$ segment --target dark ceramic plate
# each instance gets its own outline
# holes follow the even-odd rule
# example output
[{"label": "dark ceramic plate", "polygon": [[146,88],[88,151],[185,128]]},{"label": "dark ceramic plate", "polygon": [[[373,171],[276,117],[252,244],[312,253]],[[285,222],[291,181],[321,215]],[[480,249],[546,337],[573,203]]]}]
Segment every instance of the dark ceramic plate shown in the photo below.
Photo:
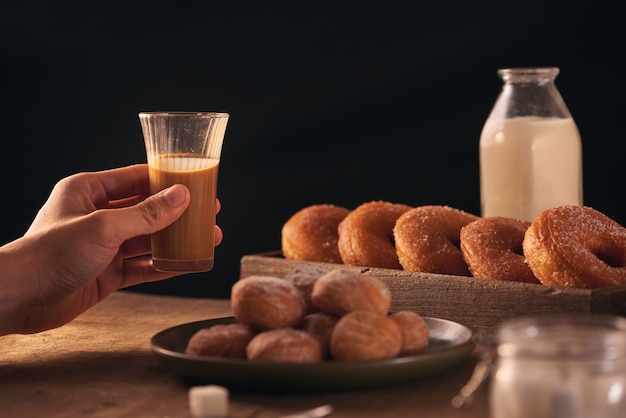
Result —
[{"label": "dark ceramic plate", "polygon": [[471,330],[465,326],[448,320],[424,317],[430,332],[430,342],[426,350],[418,355],[408,356],[385,360],[367,361],[328,361],[313,363],[250,362],[246,360],[215,357],[205,357],[185,354],[184,351],[191,336],[200,329],[216,325],[236,322],[233,317],[228,317],[183,324],[166,329],[154,335],[151,340],[151,347],[156,356],[169,368],[180,375],[200,383],[221,385],[234,389],[286,392],[338,391],[367,389],[405,383],[423,378],[453,367],[469,356],[474,346]]}]

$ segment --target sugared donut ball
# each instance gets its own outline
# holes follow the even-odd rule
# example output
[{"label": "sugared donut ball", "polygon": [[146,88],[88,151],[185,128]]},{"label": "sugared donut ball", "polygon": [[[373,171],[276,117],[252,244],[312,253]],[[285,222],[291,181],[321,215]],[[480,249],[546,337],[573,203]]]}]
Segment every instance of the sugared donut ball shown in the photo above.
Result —
[{"label": "sugared donut ball", "polygon": [[480,218],[469,213],[451,207],[430,205],[417,207],[406,212],[398,218],[393,230],[398,259],[403,269],[409,271],[467,276],[471,275],[460,248],[460,231],[462,227]]},{"label": "sugared donut ball", "polygon": [[355,310],[369,310],[385,316],[391,307],[391,293],[386,284],[376,277],[346,270],[333,270],[323,275],[316,281],[312,292],[311,299],[314,306],[323,311],[337,316],[341,316]]},{"label": "sugared donut ball", "polygon": [[322,361],[323,357],[321,346],[317,339],[304,331],[291,328],[281,328],[262,332],[256,335],[250,342],[247,347],[247,359],[253,361],[290,362],[296,362],[300,363]]},{"label": "sugared donut ball", "polygon": [[282,252],[285,258],[289,259],[336,263],[342,263],[338,248],[338,225],[350,212],[348,208],[327,204],[320,204],[303,208],[290,217],[283,226],[281,233]]},{"label": "sugared donut ball", "polygon": [[423,318],[417,313],[410,311],[399,311],[388,316],[399,325],[402,335],[402,344],[400,352],[400,356],[414,355],[424,351],[429,344],[430,336],[429,328]]},{"label": "sugared donut ball", "polygon": [[188,341],[185,353],[202,356],[212,356],[234,358],[246,358],[246,347],[256,333],[250,327],[237,323],[231,324],[217,324],[210,327],[198,330]]},{"label": "sugared donut ball", "polygon": [[473,276],[478,278],[533,283],[540,283],[529,266],[523,253],[522,244],[525,232],[531,223],[523,220],[504,217],[488,217],[476,220],[463,227],[460,232],[460,248]]},{"label": "sugared donut ball", "polygon": [[305,303],[301,293],[292,282],[276,277],[254,275],[238,280],[231,288],[231,307],[238,322],[259,330],[265,330],[299,325],[304,315],[305,309]]},{"label": "sugared donut ball", "polygon": [[583,206],[561,206],[543,211],[532,223],[526,232],[523,244],[524,253],[531,268],[537,278],[545,285],[581,288],[594,288],[626,284],[626,228],[597,210]]},{"label": "sugared donut ball", "polygon": [[331,355],[334,360],[376,360],[393,358],[399,355],[402,344],[402,333],[397,323],[388,316],[379,314],[369,310],[357,310],[344,315],[336,324],[332,333],[330,347]]},{"label": "sugared donut ball", "polygon": [[305,310],[305,314],[311,313],[319,310],[312,304],[311,297],[313,287],[318,278],[329,270],[316,266],[306,265],[297,268],[285,275],[285,280],[291,281],[298,289],[302,295],[306,305]]},{"label": "sugared donut ball", "polygon": [[384,268],[401,269],[395,249],[393,237],[393,228],[398,217],[412,207],[407,205],[378,201],[373,201],[361,205],[356,208],[338,225],[338,248],[343,264]]},{"label": "sugared donut ball", "polygon": [[317,339],[320,343],[324,357],[328,357],[330,352],[330,340],[332,332],[339,319],[338,317],[321,311],[317,311],[304,316],[302,325],[298,328],[308,333]]}]

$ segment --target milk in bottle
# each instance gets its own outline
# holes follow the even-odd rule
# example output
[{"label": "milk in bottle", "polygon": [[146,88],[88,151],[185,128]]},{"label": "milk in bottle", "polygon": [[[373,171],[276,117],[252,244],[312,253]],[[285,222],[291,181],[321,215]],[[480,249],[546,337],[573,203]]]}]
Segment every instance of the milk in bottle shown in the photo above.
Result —
[{"label": "milk in bottle", "polygon": [[569,204],[582,205],[582,153],[581,140],[577,127],[559,93],[554,83],[559,68],[521,68],[517,69],[503,69],[498,71],[504,82],[502,90],[482,130],[479,150],[482,215],[511,217],[531,221],[546,208]]}]

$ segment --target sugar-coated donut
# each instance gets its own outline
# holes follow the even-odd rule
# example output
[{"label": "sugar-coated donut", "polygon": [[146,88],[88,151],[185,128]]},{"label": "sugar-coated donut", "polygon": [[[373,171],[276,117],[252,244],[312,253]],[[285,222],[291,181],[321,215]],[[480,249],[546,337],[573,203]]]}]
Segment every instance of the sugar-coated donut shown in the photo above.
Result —
[{"label": "sugar-coated donut", "polygon": [[402,343],[400,352],[400,356],[414,355],[424,351],[428,346],[430,338],[430,332],[428,326],[422,317],[417,313],[410,311],[397,311],[388,316],[399,325],[402,335]]},{"label": "sugar-coated donut", "polygon": [[370,310],[356,310],[341,317],[335,326],[331,336],[330,349],[332,360],[376,360],[393,358],[399,355],[402,345],[402,335],[399,325],[388,316],[379,314]]},{"label": "sugar-coated donut", "polygon": [[318,278],[328,271],[327,269],[313,265],[303,265],[287,273],[284,278],[287,280],[292,282],[298,289],[301,293],[305,302],[305,315],[319,310],[312,304],[311,297],[313,287]]},{"label": "sugar-coated donut", "polygon": [[522,244],[525,232],[532,222],[506,217],[493,216],[479,219],[468,224],[460,230],[460,248],[473,276],[478,278],[533,283],[540,283],[527,263],[523,253]]},{"label": "sugar-coated donut", "polygon": [[328,358],[330,353],[330,339],[334,328],[339,319],[338,317],[321,311],[317,311],[306,315],[303,320],[302,325],[298,328],[308,333],[314,337],[320,342],[324,358]]},{"label": "sugar-coated donut", "polygon": [[281,234],[281,242],[283,255],[287,259],[302,260],[335,263],[342,263],[338,248],[338,225],[351,211],[346,208],[329,204],[319,204],[303,208],[291,216],[282,227]]},{"label": "sugar-coated donut", "polygon": [[256,335],[249,343],[247,347],[247,359],[253,361],[292,362],[304,363],[302,362],[314,362],[323,360],[323,355],[320,343],[315,337],[301,330],[290,328],[282,328],[262,332]]},{"label": "sugar-coated donut", "polygon": [[524,253],[531,268],[537,278],[545,285],[581,288],[595,288],[626,284],[626,228],[602,213],[592,208],[583,206],[560,206],[543,211],[532,223],[526,232],[523,244]]},{"label": "sugar-coated donut", "polygon": [[299,325],[305,313],[305,302],[301,293],[292,282],[276,277],[253,275],[241,279],[234,284],[231,289],[231,307],[237,321],[243,324],[259,330],[265,330]]},{"label": "sugar-coated donut", "polygon": [[397,269],[401,269],[395,249],[393,237],[393,228],[398,217],[412,207],[406,205],[380,201],[373,201],[362,204],[353,210],[338,226],[338,248],[343,264],[373,267]]},{"label": "sugar-coated donut", "polygon": [[217,324],[210,327],[201,329],[192,335],[186,346],[185,353],[202,356],[211,356],[246,359],[246,347],[256,332],[249,327],[239,323],[232,324]]},{"label": "sugar-coated donut", "polygon": [[467,276],[471,275],[460,248],[460,231],[462,227],[480,218],[479,217],[461,210],[445,206],[428,205],[414,208],[401,215],[395,224],[393,231],[398,259],[403,269],[409,271]]},{"label": "sugar-coated donut", "polygon": [[376,277],[367,275],[352,271],[338,269],[326,273],[316,281],[312,292],[311,299],[314,306],[323,311],[337,316],[341,316],[355,310],[369,310],[385,316],[391,307],[391,293],[386,284]]}]

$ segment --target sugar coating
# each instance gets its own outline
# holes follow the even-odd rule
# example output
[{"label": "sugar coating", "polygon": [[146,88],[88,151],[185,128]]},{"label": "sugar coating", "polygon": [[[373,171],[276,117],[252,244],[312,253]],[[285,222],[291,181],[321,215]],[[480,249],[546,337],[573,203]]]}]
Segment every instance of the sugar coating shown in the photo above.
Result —
[{"label": "sugar coating", "polygon": [[461,229],[468,224],[479,219],[479,217],[464,211],[446,206],[434,205],[427,205],[414,208],[401,215],[397,220],[393,230],[399,262],[404,270],[410,271],[465,276],[469,276],[470,272],[459,247]]},{"label": "sugar coating", "polygon": [[544,211],[534,220],[523,241],[523,249],[529,264],[541,282],[546,285],[588,288],[602,287],[626,284],[626,229],[620,224],[598,211],[589,207],[571,205],[552,208]]},{"label": "sugar coating", "polygon": [[239,280],[233,285],[231,293],[231,303],[234,315],[238,322],[259,330],[265,330],[293,326],[297,325],[303,318],[306,307],[306,303],[300,290],[291,282],[277,277],[256,275],[252,275]]},{"label": "sugar coating", "polygon": [[338,224],[350,213],[350,209],[329,204],[307,206],[294,214],[284,225],[281,231],[282,247],[285,258],[334,263],[341,263],[342,261],[338,248]]},{"label": "sugar coating", "polygon": [[412,208],[411,206],[383,201],[370,201],[362,204],[349,213],[338,226],[338,247],[343,263],[347,265],[353,265],[397,269],[401,269],[393,239],[393,227],[399,216]]},{"label": "sugar coating", "polygon": [[195,386],[189,389],[189,406],[192,417],[201,418],[220,418],[228,416],[228,404],[229,394],[228,389],[217,385],[208,385],[204,386]]}]

